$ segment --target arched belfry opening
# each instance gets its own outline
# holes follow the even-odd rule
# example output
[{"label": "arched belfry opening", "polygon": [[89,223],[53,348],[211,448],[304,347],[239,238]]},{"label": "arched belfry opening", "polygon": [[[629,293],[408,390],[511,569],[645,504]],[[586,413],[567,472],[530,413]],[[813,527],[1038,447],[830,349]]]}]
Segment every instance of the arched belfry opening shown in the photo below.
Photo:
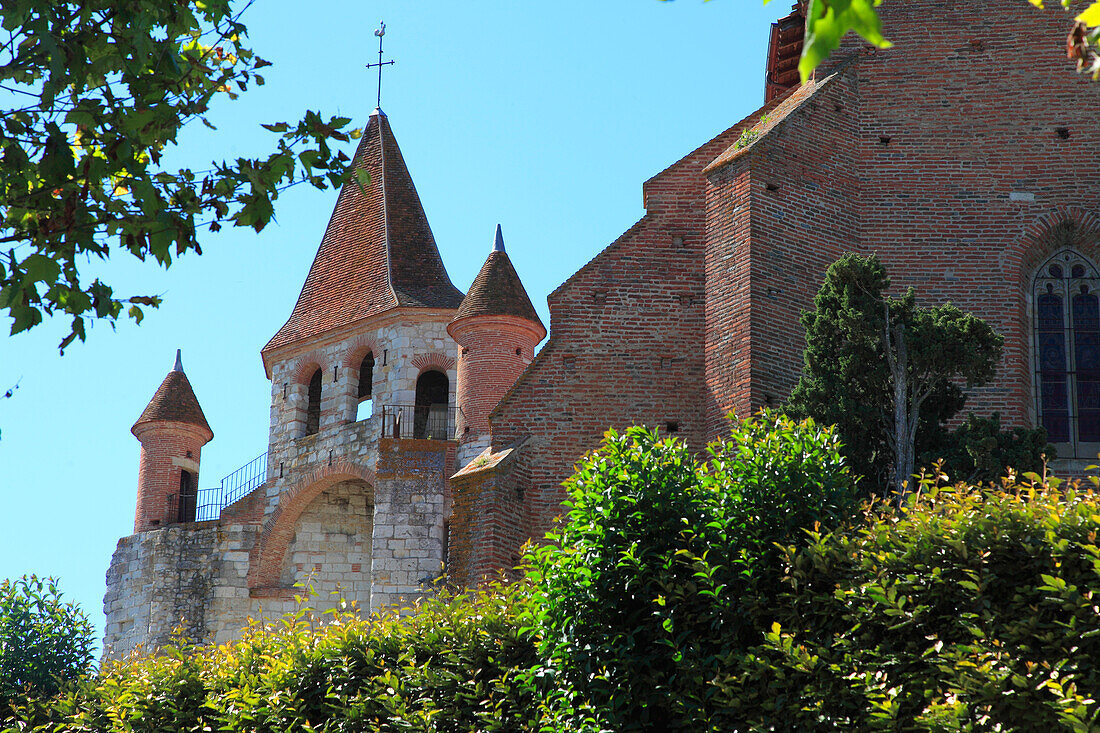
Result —
[{"label": "arched belfry opening", "polygon": [[373,371],[375,363],[373,352],[368,352],[363,358],[360,364],[357,392],[358,407],[356,413],[356,421],[369,418],[373,413]]},{"label": "arched belfry opening", "polygon": [[319,430],[320,425],[321,403],[322,381],[322,372],[319,367],[313,374],[308,385],[307,396],[305,435],[311,435],[316,434]]},{"label": "arched belfry opening", "polygon": [[417,439],[446,439],[448,431],[448,419],[449,379],[443,372],[432,370],[421,373],[416,382],[413,437]]}]

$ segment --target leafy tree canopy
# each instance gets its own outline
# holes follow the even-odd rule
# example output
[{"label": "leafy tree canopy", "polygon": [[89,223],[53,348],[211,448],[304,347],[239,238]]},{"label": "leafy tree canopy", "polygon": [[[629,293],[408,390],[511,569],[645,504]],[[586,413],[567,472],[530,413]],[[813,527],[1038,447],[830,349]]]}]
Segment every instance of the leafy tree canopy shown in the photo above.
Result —
[{"label": "leafy tree canopy", "polygon": [[55,578],[42,579],[32,575],[0,582],[0,720],[4,717],[10,703],[20,700],[30,693],[46,696],[56,693],[65,682],[79,678],[91,669],[93,660],[93,627],[87,615],[73,603],[63,603]]},{"label": "leafy tree canopy", "polygon": [[176,144],[181,129],[199,122],[211,128],[210,111],[216,99],[235,99],[251,85],[265,83],[259,70],[270,64],[248,48],[245,27],[231,0],[160,2],[153,0],[5,0],[0,11],[0,87],[6,107],[0,112],[0,310],[13,318],[12,334],[32,328],[48,314],[63,313],[71,317],[71,331],[60,344],[62,351],[96,319],[114,321],[124,313],[140,323],[143,307],[159,306],[160,298],[149,294],[117,294],[108,282],[82,277],[78,267],[86,258],[102,259],[123,253],[164,266],[190,250],[201,254],[200,231],[216,231],[224,224],[263,229],[273,216],[273,203],[284,188],[300,181],[322,188],[341,184],[349,158],[329,145],[358,135],[343,130],[351,120],[306,112],[300,122],[263,125],[277,136],[273,151],[265,156],[176,168],[166,163],[166,149]]}]

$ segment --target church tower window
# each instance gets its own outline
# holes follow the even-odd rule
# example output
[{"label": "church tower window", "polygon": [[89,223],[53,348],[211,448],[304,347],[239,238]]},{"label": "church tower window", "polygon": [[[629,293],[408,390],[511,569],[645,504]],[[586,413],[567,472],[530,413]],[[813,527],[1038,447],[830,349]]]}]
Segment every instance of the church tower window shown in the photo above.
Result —
[{"label": "church tower window", "polygon": [[445,439],[448,432],[449,379],[444,373],[434,370],[422,372],[416,382],[413,438],[418,439]]},{"label": "church tower window", "polygon": [[322,371],[319,367],[313,374],[308,386],[305,436],[316,434],[319,430],[321,409],[322,375]]},{"label": "church tower window", "polygon": [[359,372],[358,393],[359,401],[372,398],[372,391],[374,358],[372,352],[368,352],[364,357],[361,363]]},{"label": "church tower window", "polygon": [[373,414],[373,404],[372,395],[374,359],[373,352],[368,352],[362,359],[359,370],[357,393],[358,406],[356,413],[356,421],[367,419]]},{"label": "church tower window", "polygon": [[1048,431],[1048,440],[1057,447],[1058,458],[1095,458],[1100,451],[1100,277],[1095,266],[1073,250],[1061,250],[1039,268],[1034,284],[1035,383],[1039,423]]}]

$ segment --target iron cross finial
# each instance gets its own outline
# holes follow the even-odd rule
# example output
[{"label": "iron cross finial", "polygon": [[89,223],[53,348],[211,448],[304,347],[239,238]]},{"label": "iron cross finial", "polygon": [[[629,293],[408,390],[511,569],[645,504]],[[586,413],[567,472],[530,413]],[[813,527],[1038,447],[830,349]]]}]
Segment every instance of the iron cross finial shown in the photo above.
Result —
[{"label": "iron cross finial", "polygon": [[378,67],[378,81],[377,102],[376,106],[380,109],[382,75],[382,68],[387,65],[394,65],[394,60],[383,61],[383,38],[385,34],[385,23],[381,21],[380,26],[374,33],[379,39],[378,63],[366,64],[367,69]]}]

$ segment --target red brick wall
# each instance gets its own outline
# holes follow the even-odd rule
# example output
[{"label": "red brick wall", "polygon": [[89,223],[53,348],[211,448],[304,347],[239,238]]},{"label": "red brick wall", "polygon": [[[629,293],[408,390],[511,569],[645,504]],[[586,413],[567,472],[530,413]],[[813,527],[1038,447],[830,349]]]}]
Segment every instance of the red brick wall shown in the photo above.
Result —
[{"label": "red brick wall", "polygon": [[533,358],[534,350],[543,333],[534,331],[534,325],[523,319],[510,316],[481,316],[462,320],[461,324],[449,326],[448,331],[459,345],[456,394],[456,400],[461,412],[458,441],[464,443],[489,434],[489,413],[516,381]]},{"label": "red brick wall", "polygon": [[1074,74],[1062,51],[1069,17],[1059,9],[1038,10],[1019,0],[985,2],[909,0],[880,7],[893,50],[870,52],[854,37],[830,63],[833,70],[847,57],[842,76],[825,86],[732,162],[704,177],[702,169],[736,140],[741,128],[758,122],[760,110],[645,184],[646,216],[550,296],[551,340],[491,417],[495,449],[530,435],[518,461],[531,476],[525,502],[529,535],[539,537],[560,510],[561,484],[582,452],[597,445],[606,427],[679,421],[681,435],[695,448],[724,431],[724,414],[732,408],[741,414],[786,397],[801,368],[802,332],[797,315],[811,303],[826,266],[849,248],[881,255],[899,288],[917,286],[922,303],[950,301],[987,319],[1006,337],[1006,354],[995,384],[973,394],[970,406],[984,412],[998,409],[1011,424],[1033,424],[1027,293],[1035,266],[1062,241],[1054,232],[1069,220],[1078,248],[1095,259],[1100,253],[1096,212],[1100,211],[1100,170],[1094,165],[1100,130],[1095,114],[1100,88]]},{"label": "red brick wall", "polygon": [[810,307],[827,266],[846,251],[858,248],[860,232],[857,171],[855,166],[858,101],[854,75],[849,71],[833,78],[787,113],[780,107],[781,121],[729,164],[712,172],[708,182],[708,207],[706,368],[709,436],[714,439],[727,433],[726,414],[732,410],[742,418],[763,406],[778,406],[789,393],[800,373],[804,338],[799,314]]},{"label": "red brick wall", "polygon": [[789,393],[801,373],[804,332],[799,320],[802,311],[810,308],[828,265],[860,244],[859,209],[851,204],[859,197],[858,170],[855,165],[858,100],[854,74],[842,73],[788,118],[783,126],[754,147],[752,156],[751,289],[753,300],[751,334],[753,346],[751,400],[754,406],[777,406]]},{"label": "red brick wall", "polygon": [[[182,459],[198,466],[202,447],[206,441],[197,428],[183,423],[162,423],[143,428],[139,436],[142,445],[140,457],[134,531],[138,532],[158,528],[176,521],[176,506],[174,498],[179,494],[182,467],[174,464],[172,459]],[[194,489],[198,488],[198,469],[193,472]]]},{"label": "red brick wall", "polygon": [[746,157],[714,173],[708,182],[707,241],[705,260],[706,277],[705,384],[703,408],[707,438],[715,438],[726,430],[726,414],[731,411],[743,416],[751,412],[752,407],[748,400],[751,375],[750,261],[751,210],[750,206],[752,181]]},{"label": "red brick wall", "polygon": [[473,586],[486,579],[494,579],[501,570],[510,573],[520,562],[519,549],[527,538],[525,525],[524,492],[530,480],[523,468],[513,464],[473,473],[453,480],[453,509],[450,522],[450,537],[446,561],[447,575],[451,582],[461,586]]},{"label": "red brick wall", "polygon": [[[1071,17],[1054,4],[1044,11],[1014,0],[946,4],[909,0],[880,7],[886,32],[896,47],[863,57],[856,67],[860,96],[861,193],[865,251],[881,254],[898,288],[915,287],[924,303],[949,301],[990,321],[1006,340],[1005,356],[994,384],[973,394],[969,406],[982,412],[998,409],[1011,424],[1034,425],[1028,293],[1035,268],[1053,248],[1050,230],[1058,221],[1076,221],[1079,233],[1100,208],[1100,171],[1095,164],[1100,128],[1096,113],[1100,87],[1075,74],[1063,51]],[[1078,236],[1078,247],[1095,259],[1099,253],[1095,236]]]},{"label": "red brick wall", "polygon": [[678,422],[678,434],[697,450],[703,447],[705,435],[702,406],[704,307],[703,299],[705,204],[703,168],[738,137],[742,126],[734,126],[644,184],[646,215],[619,239],[611,244],[549,296],[552,336],[521,379],[491,416],[494,449],[501,449],[519,437],[532,436],[517,460],[531,482],[525,492],[526,536],[541,537],[561,511],[562,483],[584,451],[597,447],[608,427],[622,428],[637,423],[664,428],[667,422]]}]

